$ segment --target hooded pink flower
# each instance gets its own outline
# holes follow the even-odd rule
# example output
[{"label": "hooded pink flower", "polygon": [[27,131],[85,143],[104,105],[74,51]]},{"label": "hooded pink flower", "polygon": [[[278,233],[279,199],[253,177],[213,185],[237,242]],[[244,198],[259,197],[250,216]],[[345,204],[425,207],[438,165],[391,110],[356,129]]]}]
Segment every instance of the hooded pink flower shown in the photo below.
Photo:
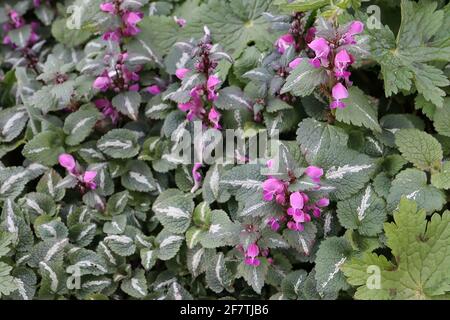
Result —
[{"label": "hooded pink flower", "polygon": [[93,86],[94,88],[103,92],[107,91],[112,82],[110,78],[109,78],[107,74],[104,74],[104,75],[97,77],[93,84]]},{"label": "hooded pink flower", "polygon": [[104,116],[104,117],[108,117],[110,118],[112,123],[115,124],[118,122],[120,116],[118,111],[114,108],[111,102],[107,99],[96,99],[94,103],[97,108],[101,111]]},{"label": "hooded pink flower", "polygon": [[33,0],[33,3],[35,7],[39,7],[41,4],[41,0]]},{"label": "hooded pink flower", "polygon": [[305,171],[305,174],[310,177],[313,182],[318,183],[320,182],[320,179],[323,174],[323,169],[315,166],[308,166]]},{"label": "hooded pink flower", "polygon": [[351,74],[350,72],[346,70],[354,61],[353,57],[344,49],[344,50],[339,51],[336,55],[334,61],[335,67],[334,71],[336,78],[341,79],[345,79],[347,83],[348,81],[349,83],[349,77]]},{"label": "hooded pink flower", "polygon": [[110,2],[108,2],[100,4],[100,9],[104,12],[110,13],[111,14],[115,14],[115,6],[114,4]]},{"label": "hooded pink flower", "polygon": [[201,163],[195,163],[192,170],[192,176],[194,181],[194,185],[192,189],[191,190],[192,193],[196,191],[200,186],[200,182],[202,181],[202,177],[200,173],[198,172],[202,165]]},{"label": "hooded pink flower", "polygon": [[25,26],[25,20],[19,15],[17,11],[13,10],[9,13],[9,15],[13,25],[15,29],[22,27],[24,24]]},{"label": "hooded pink flower", "polygon": [[253,266],[259,266],[260,264],[260,260],[256,258],[259,254],[260,250],[258,246],[254,243],[248,246],[245,255],[245,264]]},{"label": "hooded pink flower", "polygon": [[346,105],[340,100],[347,98],[348,98],[348,92],[345,86],[338,82],[332,89],[332,96],[335,100],[330,104],[330,108],[333,109],[339,108],[343,109]]},{"label": "hooded pink flower", "polygon": [[315,204],[319,207],[326,207],[328,206],[330,202],[328,198],[322,198],[318,200]]},{"label": "hooded pink flower", "polygon": [[85,186],[92,190],[96,189],[96,183],[94,182],[96,175],[97,177],[97,172],[95,171],[85,171],[81,179]]},{"label": "hooded pink flower", "polygon": [[289,33],[284,35],[277,39],[276,44],[275,44],[277,48],[279,53],[283,54],[289,47],[289,46],[293,45],[295,41],[294,37],[290,34]]},{"label": "hooded pink flower", "polygon": [[191,98],[187,103],[179,103],[178,106],[179,109],[184,112],[188,112],[186,118],[190,121],[191,121],[197,118],[198,119],[202,119],[204,115],[206,112],[204,108],[203,107],[203,103],[201,98],[201,94],[202,90],[200,87],[195,87],[191,90],[190,94]]},{"label": "hooded pink flower", "polygon": [[271,201],[275,198],[276,202],[280,204],[284,204],[286,200],[285,199],[285,184],[281,181],[275,178],[269,178],[263,182],[263,199],[266,201]]},{"label": "hooded pink flower", "polygon": [[208,115],[208,119],[213,125],[214,129],[221,129],[221,127],[219,123],[221,115],[214,107],[212,108],[211,108],[209,113]]},{"label": "hooded pink flower", "polygon": [[176,75],[178,79],[182,80],[190,70],[186,68],[181,68],[176,70],[175,75]]},{"label": "hooded pink flower", "polygon": [[70,172],[70,173],[75,174],[76,170],[76,162],[73,156],[69,154],[62,154],[58,156],[59,163],[60,165]]},{"label": "hooded pink flower", "polygon": [[361,33],[364,29],[364,25],[362,22],[358,21],[353,21],[349,26],[347,30],[342,37],[342,42],[343,40],[344,44],[355,44],[356,42],[354,38],[354,35]]},{"label": "hooded pink flower", "polygon": [[213,101],[217,98],[217,93],[215,92],[216,88],[217,85],[221,83],[220,79],[216,76],[209,76],[209,77],[207,81],[208,100]]},{"label": "hooded pink flower", "polygon": [[115,42],[119,42],[122,36],[120,29],[116,29],[118,30],[110,31],[109,31],[104,34],[103,33],[102,39],[106,41],[110,40],[111,41]]},{"label": "hooded pink flower", "polygon": [[270,217],[267,221],[267,223],[273,231],[277,231],[280,227],[280,225],[278,219],[274,217]]},{"label": "hooded pink flower", "polygon": [[313,58],[310,62],[315,68],[319,68],[322,64],[323,67],[328,67],[329,63],[328,56],[330,52],[330,48],[328,42],[323,38],[317,38],[307,45],[315,52],[315,58]]},{"label": "hooded pink flower", "polygon": [[303,59],[299,57],[293,60],[289,63],[289,67],[292,69],[294,69],[301,63]]},{"label": "hooded pink flower", "polygon": [[179,17],[174,16],[174,19],[177,24],[181,27],[184,27],[186,24],[186,20],[182,18],[177,18]]},{"label": "hooded pink flower", "polygon": [[151,86],[146,89],[149,93],[153,95],[157,95],[161,93],[161,90],[158,85],[153,85]]},{"label": "hooded pink flower", "polygon": [[305,34],[305,39],[306,43],[309,43],[314,40],[316,32],[316,29],[314,27],[310,27],[312,28],[309,28],[306,35]]}]

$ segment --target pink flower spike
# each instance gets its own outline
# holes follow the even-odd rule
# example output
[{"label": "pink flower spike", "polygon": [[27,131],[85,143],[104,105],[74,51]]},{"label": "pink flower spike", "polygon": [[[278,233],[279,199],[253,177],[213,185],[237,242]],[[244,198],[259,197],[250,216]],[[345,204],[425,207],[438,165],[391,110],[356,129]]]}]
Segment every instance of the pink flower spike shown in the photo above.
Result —
[{"label": "pink flower spike", "polygon": [[322,198],[316,202],[316,205],[319,207],[326,207],[328,206],[330,202],[328,198]]},{"label": "pink flower spike", "polygon": [[107,76],[101,76],[97,77],[93,84],[93,86],[94,88],[103,92],[107,91],[111,83],[111,79]]},{"label": "pink flower spike", "polygon": [[304,205],[304,200],[302,194],[299,192],[295,192],[290,195],[290,204],[292,208],[297,209],[302,209]]},{"label": "pink flower spike", "polygon": [[280,227],[280,225],[277,218],[273,217],[270,217],[267,222],[267,223],[273,231],[277,231]]},{"label": "pink flower spike", "polygon": [[209,76],[207,83],[208,99],[212,101],[214,101],[217,97],[217,95],[215,91],[215,87],[222,82],[220,80],[217,76]]},{"label": "pink flower spike", "polygon": [[358,21],[353,21],[349,26],[347,30],[342,37],[342,42],[343,40],[344,44],[355,44],[356,42],[354,38],[354,35],[361,33],[364,29],[364,25],[362,22]]},{"label": "pink flower spike", "polygon": [[289,67],[292,69],[294,69],[301,63],[303,59],[301,58],[297,58],[295,59],[289,63]]},{"label": "pink flower spike", "polygon": [[284,34],[286,35],[282,35],[281,37],[277,39],[276,44],[275,44],[277,48],[279,53],[283,54],[295,41],[294,37],[290,34]]},{"label": "pink flower spike", "polygon": [[176,73],[177,78],[181,80],[183,79],[190,70],[186,68],[179,68],[181,69],[177,69],[175,75]]},{"label": "pink flower spike", "polygon": [[215,130],[216,129],[221,129],[221,127],[219,123],[221,115],[213,106],[210,111],[208,115],[208,119],[213,125]]},{"label": "pink flower spike", "polygon": [[100,9],[104,12],[110,13],[111,14],[115,14],[115,6],[114,4],[110,2],[108,2],[100,4]]},{"label": "pink flower spike", "polygon": [[310,43],[309,42],[308,47],[312,49],[315,53],[315,58],[311,60],[311,64],[315,67],[317,68],[321,65],[325,67],[327,67],[329,63],[328,58],[328,56],[330,52],[330,48],[327,41],[323,38],[317,38]]},{"label": "pink flower spike", "polygon": [[334,109],[339,108],[343,109],[347,105],[341,101],[339,100],[343,99],[348,98],[348,92],[345,86],[338,82],[332,89],[332,96],[335,100],[330,104],[330,108]]},{"label": "pink flower spike", "polygon": [[69,154],[62,154],[58,156],[59,164],[71,173],[74,174],[76,170],[76,164],[75,160],[73,156]]},{"label": "pink flower spike", "polygon": [[315,166],[310,166],[306,168],[305,173],[308,176],[315,182],[318,183],[320,182],[320,178],[323,174],[323,169],[320,168]]},{"label": "pink flower spike", "polygon": [[143,18],[143,14],[140,12],[128,12],[123,15],[122,19],[127,26],[135,27],[142,19]]},{"label": "pink flower spike", "polygon": [[263,199],[267,201],[272,201],[275,196],[279,194],[283,194],[285,190],[284,191],[285,187],[284,184],[279,180],[275,178],[269,178],[263,182]]}]

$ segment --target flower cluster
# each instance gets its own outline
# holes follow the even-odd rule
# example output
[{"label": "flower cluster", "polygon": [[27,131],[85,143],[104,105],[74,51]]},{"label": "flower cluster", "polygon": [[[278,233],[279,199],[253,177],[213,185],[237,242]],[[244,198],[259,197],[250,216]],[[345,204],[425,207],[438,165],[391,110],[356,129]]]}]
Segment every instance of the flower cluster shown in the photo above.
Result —
[{"label": "flower cluster", "polygon": [[298,12],[293,14],[292,19],[291,17],[290,27],[287,33],[280,36],[277,40],[275,44],[278,52],[282,54],[291,46],[293,46],[296,52],[299,52],[305,48],[306,44],[310,43],[313,39],[315,35],[316,29],[312,27],[305,30],[305,24],[304,13]]},{"label": "flower cluster", "polygon": [[325,68],[330,79],[330,87],[332,100],[330,104],[330,109],[345,108],[345,103],[341,100],[348,97],[348,87],[352,84],[349,78],[351,74],[348,69],[354,62],[353,56],[347,51],[345,47],[356,43],[354,36],[362,32],[364,27],[363,23],[359,21],[353,21],[340,32],[336,32],[334,39],[326,39],[323,37],[317,37],[307,45],[314,53],[314,58],[310,59],[310,64],[316,68]]},{"label": "flower cluster", "polygon": [[[297,231],[304,231],[304,226],[303,224],[311,221],[311,214],[315,217],[320,217],[321,212],[321,208],[328,206],[329,202],[329,198],[323,198],[313,203],[310,203],[310,199],[306,193],[298,191],[294,192],[289,192],[289,185],[295,181],[295,177],[287,181],[271,177],[263,182],[263,199],[266,201],[274,201],[280,205],[286,213],[280,217],[271,217],[266,221],[272,230],[276,231],[280,228],[280,224],[287,222],[286,224],[289,229]],[[323,170],[320,167],[310,166],[304,172],[317,186],[319,188],[320,179],[323,174]]]},{"label": "flower cluster", "polygon": [[141,30],[136,26],[143,19],[143,13],[138,11],[131,11],[121,8],[122,0],[115,0],[111,2],[101,3],[100,8],[102,11],[118,17],[121,21],[121,25],[115,29],[107,31],[103,36],[103,39],[118,42],[124,37],[131,37],[137,35]]},{"label": "flower cluster", "polygon": [[95,171],[91,171],[87,170],[82,173],[81,167],[77,163],[72,155],[68,154],[61,154],[58,159],[61,166],[65,168],[70,175],[75,178],[77,182],[77,186],[83,191],[87,189],[88,190],[94,190],[98,187],[94,181],[98,173]]},{"label": "flower cluster", "polygon": [[194,71],[186,68],[181,68],[176,71],[176,75],[181,81],[189,75],[196,73],[204,76],[205,80],[204,82],[196,85],[189,91],[190,98],[187,102],[178,104],[178,108],[187,114],[188,121],[199,120],[203,121],[204,125],[208,127],[212,127],[216,129],[221,129],[221,125],[219,123],[221,115],[219,111],[214,107],[213,103],[218,98],[217,89],[221,82],[219,78],[214,73],[218,63],[216,60],[211,57],[211,50],[213,47],[209,32],[206,28],[206,33],[194,52],[195,62]]},{"label": "flower cluster", "polygon": [[[8,14],[8,22],[4,23],[2,27],[4,32],[6,35],[3,38],[3,45],[9,45],[15,49],[16,45],[12,42],[10,37],[7,35],[9,31],[21,28],[27,24],[25,20],[18,12],[14,10],[10,10]],[[27,43],[26,47],[30,47],[34,45],[39,39],[39,35],[37,34],[37,30],[39,26],[38,22],[33,21],[30,25],[31,26],[31,30],[28,40],[27,38]]]}]

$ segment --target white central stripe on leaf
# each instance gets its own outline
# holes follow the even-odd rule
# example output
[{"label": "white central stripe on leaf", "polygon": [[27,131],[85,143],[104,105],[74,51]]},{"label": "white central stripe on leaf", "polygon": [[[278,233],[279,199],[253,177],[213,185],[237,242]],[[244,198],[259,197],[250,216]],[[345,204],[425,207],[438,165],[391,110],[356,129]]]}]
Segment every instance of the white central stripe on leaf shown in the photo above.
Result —
[{"label": "white central stripe on leaf", "polygon": [[334,166],[329,169],[325,175],[326,179],[341,179],[343,178],[345,174],[353,173],[357,173],[363,170],[371,168],[372,167],[371,163],[366,165],[346,165],[337,168]]},{"label": "white central stripe on leaf", "polygon": [[172,283],[172,287],[174,295],[175,300],[182,300],[182,296],[178,287],[178,283],[177,282],[173,282],[175,283]]},{"label": "white central stripe on leaf", "polygon": [[132,279],[131,280],[131,285],[133,289],[134,289],[140,294],[144,296],[146,295],[145,291],[144,289],[140,287],[139,282],[139,280],[134,278]]},{"label": "white central stripe on leaf", "polygon": [[136,172],[132,171],[130,172],[129,173],[130,177],[135,180],[139,183],[144,185],[148,187],[149,188],[153,188],[153,187],[147,178],[143,174]]},{"label": "white central stripe on leaf", "polygon": [[243,104],[248,107],[250,107],[249,103],[243,98],[235,94],[228,94],[227,96],[232,100],[233,100],[239,103]]},{"label": "white central stripe on leaf", "polygon": [[189,248],[193,248],[194,246],[194,244],[196,240],[201,233],[202,230],[201,229],[197,229],[192,235],[189,242],[188,246]]},{"label": "white central stripe on leaf", "polygon": [[420,191],[421,190],[416,190],[410,193],[411,194],[406,195],[406,198],[409,199],[415,200],[415,199],[417,195]]},{"label": "white central stripe on leaf", "polygon": [[127,140],[124,142],[123,142],[119,140],[109,140],[111,141],[107,141],[102,144],[99,145],[99,148],[105,149],[110,147],[115,148],[127,149],[132,147],[133,143],[131,142],[133,141]]},{"label": "white central stripe on leaf", "polygon": [[40,264],[49,274],[50,280],[51,278],[51,283],[50,287],[53,292],[56,292],[58,288],[58,279],[56,274],[45,262],[41,261]]},{"label": "white central stripe on leaf", "polygon": [[166,214],[166,216],[176,219],[190,218],[190,214],[187,212],[186,212],[179,208],[170,206],[166,208],[158,207],[156,209],[157,211],[163,214]]},{"label": "white central stripe on leaf", "polygon": [[2,131],[2,135],[5,136],[7,135],[8,131],[10,131],[14,126],[15,122],[23,118],[26,114],[26,112],[22,111],[23,112],[18,112],[14,114],[11,118],[8,119],[3,127]]},{"label": "white central stripe on leaf", "polygon": [[45,262],[47,262],[59,251],[65,247],[65,246],[69,241],[67,238],[55,243],[48,251],[44,259]]},{"label": "white central stripe on leaf", "polygon": [[18,291],[23,300],[30,300],[30,299],[27,294],[26,291],[24,284],[22,280],[18,278],[15,278],[14,280],[17,286]]},{"label": "white central stripe on leaf", "polygon": [[366,189],[361,201],[360,205],[357,208],[358,220],[361,221],[364,219],[366,211],[369,207],[370,206],[369,201],[371,195],[371,191],[370,184]]},{"label": "white central stripe on leaf", "polygon": [[82,230],[77,238],[78,241],[82,240],[91,230],[96,228],[96,225],[94,224],[90,224],[92,225],[89,225],[86,229]]},{"label": "white central stripe on leaf", "polygon": [[214,234],[220,231],[221,230],[221,226],[218,224],[212,224],[209,229],[209,233],[210,233]]},{"label": "white central stripe on leaf", "polygon": [[14,183],[25,177],[28,173],[28,172],[29,171],[25,170],[21,172],[11,176],[4,181],[0,189],[0,193],[5,193],[12,187]]},{"label": "white central stripe on leaf", "polygon": [[18,230],[14,222],[14,218],[15,216],[12,205],[12,200],[8,198],[6,201],[6,207],[7,225],[7,229],[9,233],[11,233],[15,234]]},{"label": "white central stripe on leaf", "polygon": [[83,126],[89,121],[95,117],[88,117],[86,118],[85,118],[78,122],[71,131],[72,136],[77,130],[82,129]]},{"label": "white central stripe on leaf", "polygon": [[130,237],[122,235],[123,236],[116,235],[112,235],[107,237],[103,240],[108,241],[113,241],[124,244],[129,244],[133,242],[133,241]]},{"label": "white central stripe on leaf", "polygon": [[51,149],[48,147],[42,147],[40,148],[32,149],[27,152],[30,154],[39,153],[43,151]]},{"label": "white central stripe on leaf", "polygon": [[194,272],[195,273],[196,273],[195,271],[197,270],[200,264],[200,262],[205,250],[204,248],[201,248],[193,255],[192,260],[192,268]]},{"label": "white central stripe on leaf", "polygon": [[242,187],[248,189],[261,189],[262,187],[262,182],[257,180],[222,180],[221,183],[230,185],[236,187]]},{"label": "white central stripe on leaf", "polygon": [[184,239],[185,238],[181,236],[177,236],[173,235],[164,239],[160,244],[160,248],[162,248],[169,245],[173,243]]},{"label": "white central stripe on leaf", "polygon": [[324,288],[328,285],[328,284],[340,270],[340,267],[343,265],[347,258],[346,257],[342,257],[335,265],[335,268],[331,274],[330,272],[328,279],[323,283],[322,283],[321,287]]},{"label": "white central stripe on leaf", "polygon": [[223,287],[223,280],[221,274],[222,265],[222,261],[223,257],[224,257],[222,253],[219,253],[218,259],[215,268],[215,273],[218,280],[221,286],[222,285]]},{"label": "white central stripe on leaf", "polygon": [[131,102],[129,97],[128,96],[124,96],[124,101],[125,107],[128,113],[132,118],[134,120],[138,119],[137,118]]}]

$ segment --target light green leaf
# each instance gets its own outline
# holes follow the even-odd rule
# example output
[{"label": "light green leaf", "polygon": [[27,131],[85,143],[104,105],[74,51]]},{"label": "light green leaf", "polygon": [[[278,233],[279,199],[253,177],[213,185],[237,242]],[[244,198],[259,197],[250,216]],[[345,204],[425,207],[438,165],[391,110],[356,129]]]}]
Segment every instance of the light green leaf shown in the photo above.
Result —
[{"label": "light green leaf", "polygon": [[296,67],[290,74],[286,80],[286,82],[282,88],[280,93],[282,94],[288,92],[292,93],[293,95],[298,96],[305,97],[309,95],[313,92],[315,88],[326,81],[326,71],[322,68],[315,68],[306,60],[308,59],[303,59],[299,66]]},{"label": "light green leaf", "polygon": [[120,112],[135,121],[137,120],[139,113],[139,108],[142,100],[141,95],[137,92],[131,91],[126,92],[118,94],[112,99],[112,103],[115,108]]},{"label": "light green leaf", "polygon": [[106,134],[98,141],[97,146],[101,151],[113,158],[121,159],[134,157],[139,151],[139,146],[137,141],[138,137],[136,132],[126,129],[113,129]]},{"label": "light green leaf", "polygon": [[50,166],[55,165],[58,161],[58,156],[65,152],[63,145],[64,139],[64,135],[62,131],[45,131],[38,134],[24,146],[24,148],[22,152],[24,156],[30,160],[46,165]]},{"label": "light green leaf", "polygon": [[245,280],[253,289],[256,293],[260,294],[263,286],[264,286],[265,280],[268,270],[269,264],[265,258],[260,258],[260,266],[247,265],[242,261],[238,266],[238,274],[245,279]]}]

